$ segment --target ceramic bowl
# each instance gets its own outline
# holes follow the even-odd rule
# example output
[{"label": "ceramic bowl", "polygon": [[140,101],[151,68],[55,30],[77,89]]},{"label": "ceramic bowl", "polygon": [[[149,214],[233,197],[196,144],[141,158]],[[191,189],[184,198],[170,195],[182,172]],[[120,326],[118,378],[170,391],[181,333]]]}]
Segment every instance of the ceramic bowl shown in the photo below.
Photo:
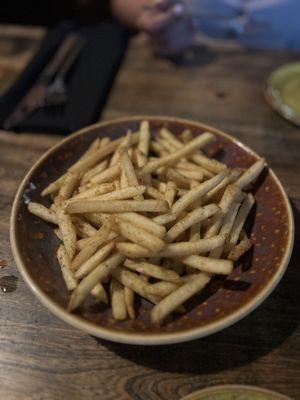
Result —
[{"label": "ceramic bowl", "polygon": [[232,167],[248,167],[258,159],[258,155],[247,147],[229,135],[203,124],[177,118],[144,116],[126,118],[95,124],[71,135],[52,148],[37,161],[26,175],[17,192],[11,215],[11,244],[14,257],[19,270],[27,284],[42,303],[57,316],[71,325],[95,336],[113,341],[132,344],[149,345],[169,344],[186,341],[206,336],[221,330],[243,318],[261,304],[279,282],[288,264],[293,245],[294,229],[293,217],[288,199],[280,182],[272,170],[266,168],[254,186],[253,191],[256,201],[256,205],[248,219],[246,230],[253,240],[253,248],[242,257],[228,277],[214,279],[199,296],[187,303],[187,312],[181,315],[177,315],[160,327],[152,325],[149,316],[150,305],[146,302],[140,307],[137,319],[118,322],[113,320],[111,311],[93,303],[92,299],[88,299],[74,314],[66,311],[68,296],[55,255],[59,242],[53,231],[53,227],[28,212],[27,205],[29,200],[40,202],[49,206],[51,200],[40,197],[40,192],[50,182],[59,177],[83,152],[96,137],[108,136],[115,138],[125,134],[128,129],[136,131],[141,120],[147,118],[153,133],[164,125],[177,135],[187,128],[196,136],[208,130],[216,134],[216,140],[207,149],[207,155],[221,148],[220,159]]}]

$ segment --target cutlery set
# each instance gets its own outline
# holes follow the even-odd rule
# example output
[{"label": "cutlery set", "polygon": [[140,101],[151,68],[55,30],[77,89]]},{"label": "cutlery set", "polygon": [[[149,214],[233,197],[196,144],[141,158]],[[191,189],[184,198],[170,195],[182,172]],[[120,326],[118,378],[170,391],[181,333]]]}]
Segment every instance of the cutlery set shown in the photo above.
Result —
[{"label": "cutlery set", "polygon": [[9,129],[13,128],[39,108],[44,107],[61,107],[66,103],[68,94],[66,81],[85,44],[85,41],[82,36],[76,33],[71,33],[66,36],[49,62],[42,71],[34,84],[17,105],[10,115],[9,114],[4,123],[4,128]]}]

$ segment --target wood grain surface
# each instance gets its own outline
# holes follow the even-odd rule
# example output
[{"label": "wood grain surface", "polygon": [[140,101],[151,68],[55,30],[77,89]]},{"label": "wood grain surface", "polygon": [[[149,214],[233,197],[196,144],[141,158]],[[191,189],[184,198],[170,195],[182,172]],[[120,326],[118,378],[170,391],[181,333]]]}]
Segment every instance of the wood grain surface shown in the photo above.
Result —
[{"label": "wood grain surface", "polygon": [[42,27],[31,27],[1,24],[0,27],[0,95],[15,81],[34,53],[42,39],[45,31]]},{"label": "wood grain surface", "polygon": [[55,136],[20,134],[0,132],[0,266],[0,372],[0,399],[17,400],[79,399],[128,400],[175,400],[197,389],[218,384],[232,383],[256,385],[275,390],[296,399],[300,399],[300,331],[299,327],[300,275],[299,263],[300,189],[299,177],[300,165],[300,130],[276,115],[265,102],[262,95],[262,87],[269,72],[279,64],[296,59],[297,55],[288,53],[250,52],[235,50],[195,48],[194,54],[180,64],[154,58],[141,38],[133,40],[103,115],[104,119],[135,114],[166,114],[189,118],[211,124],[232,134],[250,146],[264,157],[279,176],[291,200],[296,221],[296,242],[291,262],[281,283],[269,298],[247,318],[224,331],[207,338],[183,344],[150,348],[116,344],[93,338],[63,323],[42,306],[27,287],[18,273],[11,255],[9,244],[9,214],[16,190],[27,170],[39,156],[60,138]]}]

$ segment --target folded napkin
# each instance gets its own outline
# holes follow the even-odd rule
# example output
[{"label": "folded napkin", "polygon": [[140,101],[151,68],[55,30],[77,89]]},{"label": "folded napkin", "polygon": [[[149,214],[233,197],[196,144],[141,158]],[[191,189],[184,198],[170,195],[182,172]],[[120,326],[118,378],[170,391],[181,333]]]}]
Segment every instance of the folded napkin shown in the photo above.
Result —
[{"label": "folded napkin", "polygon": [[[65,105],[61,107],[47,107],[38,109],[24,120],[12,130],[21,131],[66,134],[79,129],[98,120],[123,57],[127,46],[129,35],[126,29],[113,21],[104,21],[95,26],[81,27],[77,30],[86,40],[84,47],[67,78],[68,97]],[[3,127],[4,120],[11,113],[27,91],[32,86],[42,70],[54,54],[65,36],[70,30],[74,30],[74,26],[65,24],[48,31],[38,51],[29,63],[19,78],[12,86],[0,99],[0,127]]]}]

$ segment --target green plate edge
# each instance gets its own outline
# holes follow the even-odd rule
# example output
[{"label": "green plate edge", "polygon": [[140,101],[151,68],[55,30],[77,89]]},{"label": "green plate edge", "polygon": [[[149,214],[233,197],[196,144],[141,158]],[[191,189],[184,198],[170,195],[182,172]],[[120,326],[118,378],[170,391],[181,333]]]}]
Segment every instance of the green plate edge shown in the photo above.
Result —
[{"label": "green plate edge", "polygon": [[203,389],[189,394],[180,400],[292,400],[292,399],[281,394],[263,388],[251,386],[243,385],[222,385]]},{"label": "green plate edge", "polygon": [[[283,65],[274,70],[269,76],[264,90],[265,97],[267,101],[271,106],[277,112],[286,119],[300,127],[300,112],[291,107],[284,102],[281,95],[282,85],[289,79],[294,76],[298,75],[300,81],[300,62],[291,62]],[[300,103],[299,108],[300,110]]]}]

